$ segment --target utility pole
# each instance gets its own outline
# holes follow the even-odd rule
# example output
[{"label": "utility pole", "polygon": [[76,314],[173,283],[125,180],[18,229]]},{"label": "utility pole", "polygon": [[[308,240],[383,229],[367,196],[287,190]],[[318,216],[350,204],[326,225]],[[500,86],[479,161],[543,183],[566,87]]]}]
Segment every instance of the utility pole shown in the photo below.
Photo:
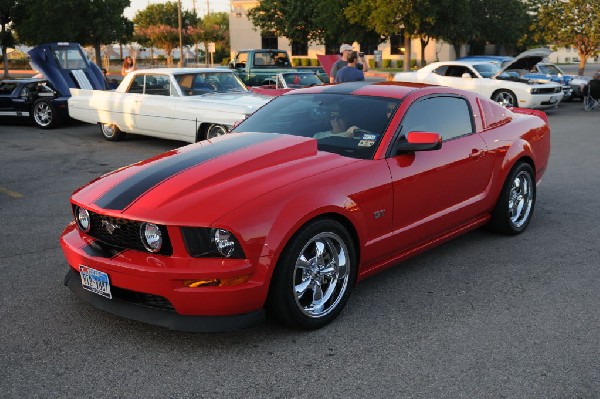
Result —
[{"label": "utility pole", "polygon": [[182,30],[182,15],[181,4],[181,0],[178,0],[178,19],[179,39],[180,55],[180,59],[178,65],[180,68],[183,67],[183,51]]}]

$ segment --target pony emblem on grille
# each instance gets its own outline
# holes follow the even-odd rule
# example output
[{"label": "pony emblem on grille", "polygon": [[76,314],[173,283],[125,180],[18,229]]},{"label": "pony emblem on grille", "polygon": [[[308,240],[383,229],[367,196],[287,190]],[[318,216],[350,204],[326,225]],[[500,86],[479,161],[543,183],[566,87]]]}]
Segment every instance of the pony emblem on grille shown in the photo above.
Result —
[{"label": "pony emblem on grille", "polygon": [[102,226],[111,236],[115,230],[119,228],[120,228],[120,226],[112,223],[107,220],[102,220]]}]

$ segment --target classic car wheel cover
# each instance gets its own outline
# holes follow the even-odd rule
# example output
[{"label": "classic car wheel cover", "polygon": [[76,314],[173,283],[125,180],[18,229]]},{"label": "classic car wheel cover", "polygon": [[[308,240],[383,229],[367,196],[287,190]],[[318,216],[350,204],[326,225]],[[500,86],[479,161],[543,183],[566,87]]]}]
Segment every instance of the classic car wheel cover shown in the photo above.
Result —
[{"label": "classic car wheel cover", "polygon": [[114,136],[116,132],[115,126],[110,124],[102,124],[102,131],[105,137],[110,138],[114,137]]},{"label": "classic car wheel cover", "polygon": [[207,139],[210,139],[218,137],[223,135],[227,133],[227,132],[224,126],[216,124],[210,126],[207,132]]},{"label": "classic car wheel cover", "polygon": [[517,228],[519,228],[527,222],[529,218],[533,202],[533,191],[532,187],[533,181],[531,175],[525,171],[522,171],[516,175],[512,182],[508,200],[508,210],[511,223]]},{"label": "classic car wheel cover", "polygon": [[516,102],[514,96],[510,93],[506,91],[501,91],[494,95],[494,101],[495,101],[504,106],[516,106]]},{"label": "classic car wheel cover", "polygon": [[48,104],[44,102],[40,102],[35,106],[34,113],[35,122],[42,126],[48,126],[52,121],[52,110]]},{"label": "classic car wheel cover", "polygon": [[324,232],[316,235],[307,242],[300,252],[295,265],[293,286],[295,302],[301,311],[307,316],[313,318],[319,318],[325,316],[335,309],[343,297],[348,287],[349,275],[349,254],[345,242],[337,235],[331,232]]}]

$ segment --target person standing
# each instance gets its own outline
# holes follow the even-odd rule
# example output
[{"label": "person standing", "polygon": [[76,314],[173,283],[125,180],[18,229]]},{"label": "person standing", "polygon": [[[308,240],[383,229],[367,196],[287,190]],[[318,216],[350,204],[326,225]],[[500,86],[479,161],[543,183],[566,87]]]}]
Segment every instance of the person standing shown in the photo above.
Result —
[{"label": "person standing", "polygon": [[[330,72],[330,83],[334,83],[338,71],[342,68],[348,64],[348,56],[353,50],[352,46],[348,44],[341,44],[340,49],[341,59],[334,63]],[[358,62],[356,68],[364,72],[368,72],[368,66],[363,54],[361,58],[360,62]]]},{"label": "person standing", "polygon": [[127,56],[124,58],[123,65],[121,71],[121,76],[125,76],[130,72],[136,70],[136,67],[133,60],[131,56]]},{"label": "person standing", "polygon": [[335,83],[339,83],[357,81],[363,81],[365,80],[363,71],[359,70],[357,67],[357,61],[358,55],[356,51],[351,51],[347,57],[347,65],[341,68],[337,73],[335,77]]}]

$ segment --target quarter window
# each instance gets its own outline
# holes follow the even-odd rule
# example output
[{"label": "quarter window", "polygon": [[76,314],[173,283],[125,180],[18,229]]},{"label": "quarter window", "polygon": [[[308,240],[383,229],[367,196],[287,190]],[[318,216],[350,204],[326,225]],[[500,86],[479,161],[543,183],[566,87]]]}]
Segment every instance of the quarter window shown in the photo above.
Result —
[{"label": "quarter window", "polygon": [[458,97],[441,96],[428,98],[413,103],[407,112],[402,122],[400,129],[400,134],[406,134],[413,131],[432,132],[438,133],[442,136],[443,140],[447,140],[474,132],[470,109],[468,103],[465,99]]}]

